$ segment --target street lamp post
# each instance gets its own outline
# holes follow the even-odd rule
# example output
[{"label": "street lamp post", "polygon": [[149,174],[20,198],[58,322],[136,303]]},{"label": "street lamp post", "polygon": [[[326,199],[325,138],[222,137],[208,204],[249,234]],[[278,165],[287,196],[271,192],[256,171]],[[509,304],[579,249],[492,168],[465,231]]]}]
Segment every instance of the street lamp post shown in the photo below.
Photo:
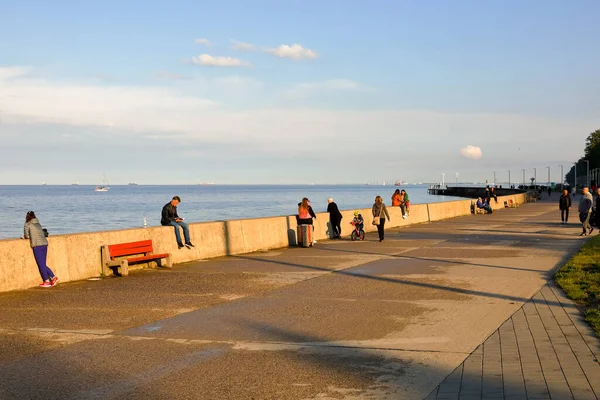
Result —
[{"label": "street lamp post", "polygon": [[563,169],[563,165],[560,165],[561,171],[561,175],[560,173],[561,179],[561,191],[565,190],[564,189],[564,180]]},{"label": "street lamp post", "polygon": [[522,169],[523,177],[523,186],[525,186],[525,169]]},{"label": "street lamp post", "polygon": [[586,164],[587,169],[586,170],[586,184],[589,188],[590,183],[589,180],[589,160],[584,160],[584,161]]},{"label": "street lamp post", "polygon": [[508,170],[508,185],[510,189],[511,187],[511,172],[512,171]]},{"label": "street lamp post", "polygon": [[445,185],[445,173],[442,173],[442,187],[446,186]]},{"label": "street lamp post", "polygon": [[546,167],[548,171],[548,184],[549,188],[551,184],[550,179],[551,181],[550,174],[550,167],[548,166]]},{"label": "street lamp post", "polygon": [[535,167],[533,168],[534,172],[534,188],[538,187],[537,186],[537,171]]},{"label": "street lamp post", "polygon": [[458,186],[459,182],[459,174],[460,173],[456,172],[456,183]]},{"label": "street lamp post", "polygon": [[574,165],[574,182],[575,192],[577,189],[577,162],[575,162]]},{"label": "street lamp post", "polygon": [[493,183],[495,187],[496,184],[496,171],[493,171],[494,178],[493,179]]}]

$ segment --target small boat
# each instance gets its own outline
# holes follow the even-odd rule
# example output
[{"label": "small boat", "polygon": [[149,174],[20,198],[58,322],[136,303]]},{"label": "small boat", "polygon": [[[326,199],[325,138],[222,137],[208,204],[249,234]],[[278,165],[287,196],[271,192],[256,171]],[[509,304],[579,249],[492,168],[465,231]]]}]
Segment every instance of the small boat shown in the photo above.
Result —
[{"label": "small boat", "polygon": [[131,182],[127,185],[132,185],[133,186],[138,185],[138,183],[134,181],[135,182]]},{"label": "small boat", "polygon": [[110,188],[107,183],[106,176],[104,174],[103,185],[96,186],[96,187],[94,190],[94,191],[99,192],[107,192],[111,189]]},{"label": "small boat", "polygon": [[79,184],[79,182],[74,182],[73,181],[72,186],[78,186]]},{"label": "small boat", "polygon": [[42,182],[41,186],[42,185],[45,186],[48,184],[46,182]]}]

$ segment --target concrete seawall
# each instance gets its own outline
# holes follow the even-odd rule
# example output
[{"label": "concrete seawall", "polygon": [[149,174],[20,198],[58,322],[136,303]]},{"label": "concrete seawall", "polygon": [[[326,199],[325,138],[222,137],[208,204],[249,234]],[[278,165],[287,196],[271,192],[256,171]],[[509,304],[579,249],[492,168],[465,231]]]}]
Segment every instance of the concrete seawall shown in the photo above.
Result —
[{"label": "concrete seawall", "polygon": [[[234,254],[239,254],[284,247],[296,244],[296,220],[294,216],[282,216],[251,219],[194,223],[189,225],[191,238],[196,248],[178,250],[172,227],[155,227],[50,236],[47,263],[63,282],[85,279],[101,275],[101,260],[100,249],[102,245],[152,239],[156,253],[172,253],[174,264]],[[10,239],[0,241],[0,273],[3,278],[0,282],[0,292],[30,288],[38,285],[41,281],[28,240]],[[399,207],[387,207],[392,221],[386,223],[386,228],[392,228],[462,216],[470,214],[471,199],[450,202],[412,205],[409,219],[402,219]],[[331,231],[328,213],[318,213],[315,222],[314,239],[319,240],[327,239]],[[504,208],[504,201],[511,200],[519,205],[526,201],[526,194],[515,195],[498,197],[498,203],[492,202],[493,209]],[[349,235],[354,210],[347,210],[343,214],[342,227],[344,236]],[[371,208],[360,209],[365,221],[365,232],[376,232],[376,227],[370,224],[371,216]],[[478,215],[473,218],[484,218],[485,216]]]}]

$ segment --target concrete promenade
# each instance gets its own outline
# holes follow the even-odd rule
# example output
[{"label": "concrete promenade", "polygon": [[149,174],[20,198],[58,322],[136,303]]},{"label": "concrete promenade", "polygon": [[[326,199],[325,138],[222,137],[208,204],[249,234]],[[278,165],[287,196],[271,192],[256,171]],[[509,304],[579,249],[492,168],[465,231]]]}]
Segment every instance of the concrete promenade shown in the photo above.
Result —
[{"label": "concrete promenade", "polygon": [[[581,322],[577,309],[555,287],[547,285],[553,271],[584,243],[575,217],[571,225],[560,225],[556,201],[535,203],[486,215],[473,215],[390,230],[381,244],[372,232],[364,242],[320,241],[314,249],[289,248],[176,265],[174,269],[133,271],[129,277],[72,282],[49,288],[0,293],[0,399],[340,399],[553,398],[598,398],[600,375],[598,341]],[[348,220],[342,222],[348,234]]]}]

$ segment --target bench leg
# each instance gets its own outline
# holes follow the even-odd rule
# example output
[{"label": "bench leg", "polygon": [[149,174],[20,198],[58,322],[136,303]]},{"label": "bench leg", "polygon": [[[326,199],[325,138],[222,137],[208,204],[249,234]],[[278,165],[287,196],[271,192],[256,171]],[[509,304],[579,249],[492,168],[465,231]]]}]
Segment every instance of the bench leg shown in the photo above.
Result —
[{"label": "bench leg", "polygon": [[128,261],[126,260],[122,260],[119,265],[119,272],[121,275],[122,276],[128,276],[129,271],[128,270]]},{"label": "bench leg", "polygon": [[108,247],[107,245],[103,245],[102,247],[101,245],[101,272],[104,277],[107,277],[111,271],[108,265],[109,263]]},{"label": "bench leg", "polygon": [[165,261],[166,260],[165,264],[165,268],[172,268],[172,256],[170,254],[166,257]]}]

